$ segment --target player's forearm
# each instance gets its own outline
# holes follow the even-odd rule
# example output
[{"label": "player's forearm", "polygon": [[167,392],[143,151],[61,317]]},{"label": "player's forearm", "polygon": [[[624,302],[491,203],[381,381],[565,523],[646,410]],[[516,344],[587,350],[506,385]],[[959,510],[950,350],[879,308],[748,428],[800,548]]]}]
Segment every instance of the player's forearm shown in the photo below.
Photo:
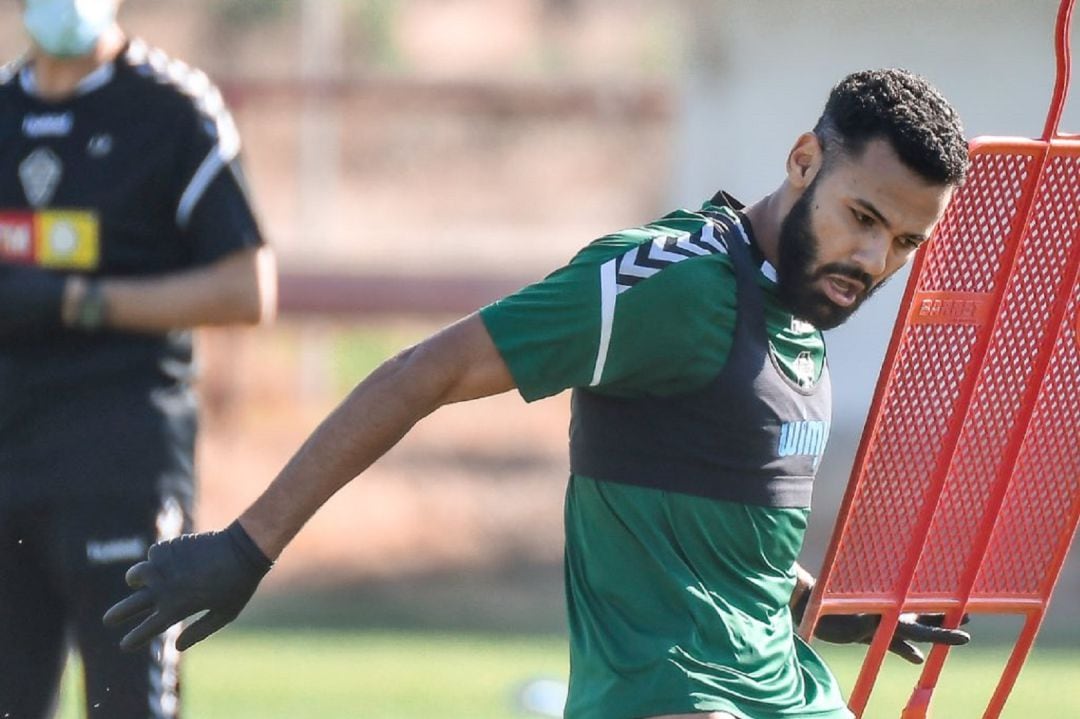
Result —
[{"label": "player's forearm", "polygon": [[[276,311],[276,268],[272,252],[267,248],[253,248],[234,253],[208,266],[154,277],[122,278],[107,277],[101,280],[100,290],[104,304],[103,327],[132,331],[155,332],[206,325],[253,324],[271,319]],[[66,291],[64,311],[66,320],[76,313],[89,287],[82,278],[73,278]]]},{"label": "player's forearm", "polygon": [[397,443],[415,423],[444,404],[496,394],[514,387],[511,376],[476,314],[384,363],[364,381],[323,421],[267,489],[240,517],[241,524],[269,558],[275,558],[322,504]]},{"label": "player's forearm", "polygon": [[257,545],[272,559],[277,557],[291,539],[325,501],[387,451],[421,418],[435,409],[437,403],[432,392],[408,386],[409,364],[412,351],[407,351],[383,365],[359,385],[317,428],[262,495],[241,515],[240,520]]}]

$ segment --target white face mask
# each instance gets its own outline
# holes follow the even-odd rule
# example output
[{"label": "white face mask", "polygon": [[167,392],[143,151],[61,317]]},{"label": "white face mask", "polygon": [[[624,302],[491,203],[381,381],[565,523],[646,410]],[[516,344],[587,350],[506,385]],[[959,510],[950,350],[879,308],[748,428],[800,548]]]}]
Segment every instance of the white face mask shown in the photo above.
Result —
[{"label": "white face mask", "polygon": [[117,12],[117,0],[27,0],[23,18],[25,27],[37,45],[47,54],[59,57],[76,57],[90,54],[102,34],[114,24]]}]

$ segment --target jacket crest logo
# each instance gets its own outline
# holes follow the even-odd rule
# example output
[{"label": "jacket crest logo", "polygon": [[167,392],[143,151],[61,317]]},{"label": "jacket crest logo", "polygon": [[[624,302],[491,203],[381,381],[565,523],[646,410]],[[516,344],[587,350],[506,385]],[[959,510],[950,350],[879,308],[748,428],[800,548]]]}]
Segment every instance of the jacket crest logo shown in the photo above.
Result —
[{"label": "jacket crest logo", "polygon": [[61,178],[63,167],[60,159],[53,151],[47,148],[37,148],[19,164],[18,174],[27,200],[32,207],[39,208],[49,204],[52,200]]}]

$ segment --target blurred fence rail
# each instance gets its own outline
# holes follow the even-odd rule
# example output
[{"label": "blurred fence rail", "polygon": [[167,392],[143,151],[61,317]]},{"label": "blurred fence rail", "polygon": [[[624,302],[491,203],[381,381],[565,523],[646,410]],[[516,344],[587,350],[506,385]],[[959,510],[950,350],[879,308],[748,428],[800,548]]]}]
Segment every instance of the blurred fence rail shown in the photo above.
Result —
[{"label": "blurred fence rail", "polygon": [[370,105],[378,104],[401,111],[411,111],[437,109],[474,115],[562,117],[573,116],[601,121],[630,115],[639,121],[666,121],[672,118],[673,111],[671,93],[666,85],[648,83],[563,81],[438,79],[407,77],[370,76],[356,78],[307,80],[302,78],[248,79],[232,78],[218,84],[232,106],[238,109],[268,101],[304,102],[333,100],[339,102],[358,100]]},{"label": "blurred fence rail", "polygon": [[425,316],[465,315],[523,286],[535,278],[485,275],[413,275],[405,276],[346,274],[323,272],[283,272],[279,281],[279,311],[283,316],[330,317],[356,317],[372,315],[397,316],[402,314]]}]

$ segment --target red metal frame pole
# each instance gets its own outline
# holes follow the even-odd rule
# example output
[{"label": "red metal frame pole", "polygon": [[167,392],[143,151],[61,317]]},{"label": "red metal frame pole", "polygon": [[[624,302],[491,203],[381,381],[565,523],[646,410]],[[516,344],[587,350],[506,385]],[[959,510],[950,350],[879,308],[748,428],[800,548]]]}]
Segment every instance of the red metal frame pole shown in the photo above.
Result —
[{"label": "red metal frame pole", "polygon": [[1055,39],[1057,70],[1055,85],[1053,94],[1044,128],[1042,139],[1048,141],[1058,135],[1060,119],[1064,109],[1068,93],[1071,70],[1071,53],[1070,44],[1071,16],[1075,0],[1062,0],[1057,17]]},{"label": "red metal frame pole", "polygon": [[997,686],[983,715],[983,719],[997,719],[1001,713],[1023,665],[1033,645],[1045,614],[1045,609],[1040,609],[1028,613],[1026,620]]}]

